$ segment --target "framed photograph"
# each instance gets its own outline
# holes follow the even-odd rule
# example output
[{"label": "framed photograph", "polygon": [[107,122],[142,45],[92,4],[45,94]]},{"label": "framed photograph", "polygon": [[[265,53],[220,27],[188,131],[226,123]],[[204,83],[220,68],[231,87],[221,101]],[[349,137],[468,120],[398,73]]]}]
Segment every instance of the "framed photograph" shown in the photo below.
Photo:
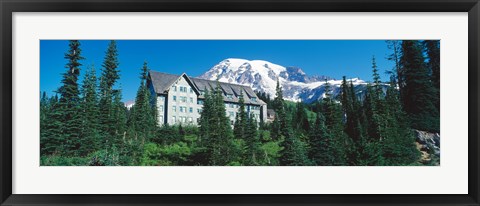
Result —
[{"label": "framed photograph", "polygon": [[55,1],[15,1],[1,0],[2,21],[1,44],[1,72],[0,183],[1,205],[210,205],[214,204],[271,205],[371,205],[479,205],[478,79],[479,59],[479,0],[362,1],[344,0],[334,2],[318,0],[306,1],[229,1],[189,0],[173,1],[157,0],[136,2],[131,0]]}]

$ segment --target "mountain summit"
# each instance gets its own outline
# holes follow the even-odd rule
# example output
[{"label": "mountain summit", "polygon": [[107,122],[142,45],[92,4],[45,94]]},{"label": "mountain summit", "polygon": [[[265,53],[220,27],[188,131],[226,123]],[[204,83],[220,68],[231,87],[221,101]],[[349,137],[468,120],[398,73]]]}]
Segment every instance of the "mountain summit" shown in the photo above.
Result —
[{"label": "mountain summit", "polygon": [[[251,86],[256,91],[268,93],[273,98],[275,94],[276,81],[279,80],[282,87],[285,99],[293,101],[302,101],[308,103],[313,102],[324,97],[325,89],[325,81],[330,82],[333,92],[333,96],[337,95],[340,91],[341,80],[336,80],[326,76],[308,76],[300,67],[286,67],[263,60],[250,60],[233,58],[229,58],[220,62],[199,77],[199,78],[211,80],[218,80],[221,82],[226,82]],[[357,78],[350,79],[356,88],[359,86],[364,88],[367,83]]]}]

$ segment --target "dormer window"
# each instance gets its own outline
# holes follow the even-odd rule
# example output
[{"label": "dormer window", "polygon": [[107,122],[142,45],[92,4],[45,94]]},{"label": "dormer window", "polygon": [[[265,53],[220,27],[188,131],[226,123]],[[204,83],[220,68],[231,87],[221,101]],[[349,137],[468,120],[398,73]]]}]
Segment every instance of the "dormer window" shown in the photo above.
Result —
[{"label": "dormer window", "polygon": [[231,94],[227,94],[227,99],[231,99],[229,100],[233,99],[233,95]]}]

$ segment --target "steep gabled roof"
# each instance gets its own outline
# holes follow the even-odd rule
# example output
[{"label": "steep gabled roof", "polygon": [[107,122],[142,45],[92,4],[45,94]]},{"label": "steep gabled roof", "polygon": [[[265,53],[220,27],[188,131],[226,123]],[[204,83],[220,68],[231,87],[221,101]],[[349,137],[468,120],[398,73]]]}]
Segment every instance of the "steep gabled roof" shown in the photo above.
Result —
[{"label": "steep gabled roof", "polygon": [[[163,94],[167,93],[173,83],[174,84],[181,76],[185,76],[186,80],[190,83],[199,97],[200,98],[204,98],[199,91],[212,90],[217,87],[217,82],[215,81],[208,80],[196,78],[191,78],[184,73],[180,75],[169,74],[155,71],[150,71],[149,74],[154,90],[158,94]],[[229,102],[239,102],[238,95],[242,94],[249,98],[244,98],[245,104],[249,104],[262,105],[266,103],[259,99],[254,92],[251,87],[243,85],[227,83],[223,82],[218,82],[224,94],[231,94],[233,98],[229,98],[225,95],[223,95],[224,101]],[[252,96],[256,98],[256,101],[251,101]]]},{"label": "steep gabled roof", "polygon": [[198,88],[196,86],[190,78],[184,72],[182,75],[178,75],[170,74],[154,71],[150,71],[149,74],[150,75],[150,79],[154,88],[154,90],[157,94],[161,94],[165,93],[170,89],[171,85],[175,83],[180,77],[184,76],[186,80],[194,89],[195,93],[199,94]]},{"label": "steep gabled roof", "polygon": [[180,76],[171,74],[163,73],[151,70],[149,73],[150,79],[152,83],[154,90],[157,94],[161,94],[166,93],[166,92],[170,87]]}]

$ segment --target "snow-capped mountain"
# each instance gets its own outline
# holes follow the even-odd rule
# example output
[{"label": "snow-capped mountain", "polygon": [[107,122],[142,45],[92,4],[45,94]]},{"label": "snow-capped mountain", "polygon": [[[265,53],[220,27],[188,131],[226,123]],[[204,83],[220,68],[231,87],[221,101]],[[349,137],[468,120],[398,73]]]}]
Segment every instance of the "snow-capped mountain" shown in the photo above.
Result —
[{"label": "snow-capped mountain", "polygon": [[125,107],[129,110],[135,105],[135,101],[133,100],[128,100],[130,101],[126,101],[124,104]]},{"label": "snow-capped mountain", "polygon": [[[275,95],[276,81],[279,80],[283,90],[283,94],[285,99],[293,101],[301,101],[309,103],[325,97],[325,80],[331,85],[334,97],[340,93],[340,87],[342,80],[338,80],[325,76],[309,76],[298,67],[286,67],[266,61],[260,60],[251,60],[230,58],[222,61],[200,76],[199,78],[214,80],[251,86],[256,91],[264,92],[268,94],[273,98]],[[357,93],[361,93],[368,83],[357,78],[348,79],[349,83],[351,79]]]}]

